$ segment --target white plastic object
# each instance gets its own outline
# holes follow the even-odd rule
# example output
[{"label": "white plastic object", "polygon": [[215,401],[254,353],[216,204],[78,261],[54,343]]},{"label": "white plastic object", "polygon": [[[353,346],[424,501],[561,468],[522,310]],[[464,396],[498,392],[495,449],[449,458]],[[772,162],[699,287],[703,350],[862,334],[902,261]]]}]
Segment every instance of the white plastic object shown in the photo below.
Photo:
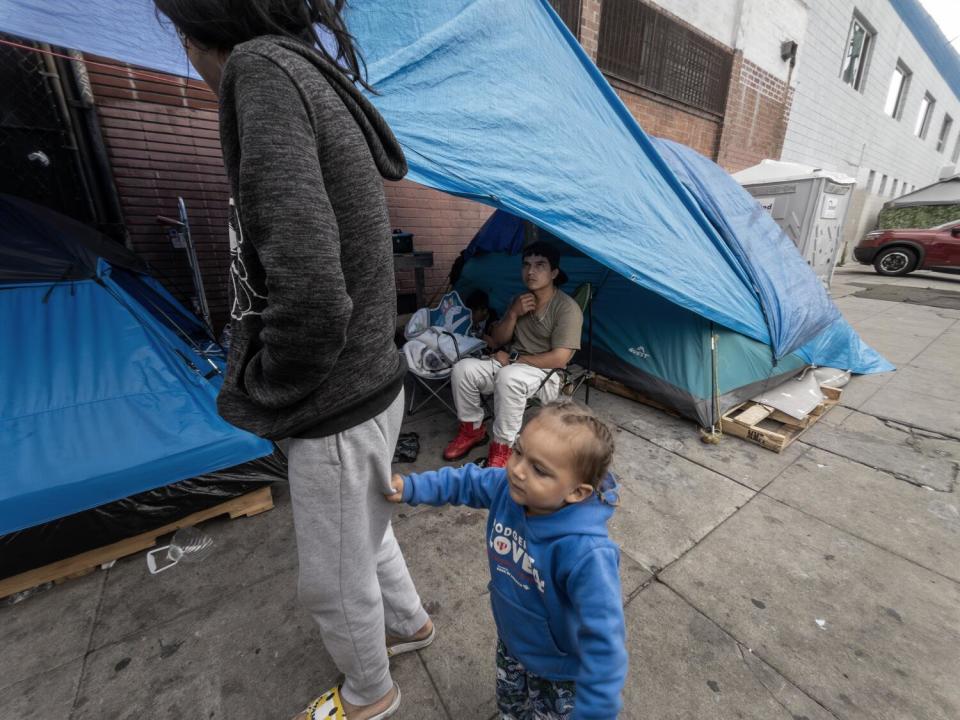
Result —
[{"label": "white plastic object", "polygon": [[[197,562],[208,556],[212,549],[214,542],[212,538],[195,527],[190,526],[179,529],[174,535],[169,545],[159,547],[148,552],[146,557],[148,569],[151,574],[157,574],[170,568],[182,561]],[[166,555],[158,560],[158,556],[165,550]]]},{"label": "white plastic object", "polygon": [[834,388],[842,388],[848,383],[851,377],[851,371],[825,367],[814,368],[814,374],[820,384]]},{"label": "white plastic object", "polygon": [[801,375],[788,380],[777,386],[769,389],[751,399],[755,402],[772,407],[796,419],[801,420],[808,416],[824,399],[824,397],[814,373],[805,372]]}]

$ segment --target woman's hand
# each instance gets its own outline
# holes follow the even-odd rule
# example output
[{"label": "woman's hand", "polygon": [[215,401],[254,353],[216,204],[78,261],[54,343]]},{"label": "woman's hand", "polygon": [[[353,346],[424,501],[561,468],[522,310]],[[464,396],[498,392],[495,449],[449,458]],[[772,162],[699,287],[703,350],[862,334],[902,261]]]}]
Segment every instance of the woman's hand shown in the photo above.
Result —
[{"label": "woman's hand", "polygon": [[391,481],[391,486],[394,490],[394,494],[385,494],[386,499],[390,502],[395,503],[403,503],[402,498],[404,486],[404,479],[402,475],[398,474],[394,474]]}]

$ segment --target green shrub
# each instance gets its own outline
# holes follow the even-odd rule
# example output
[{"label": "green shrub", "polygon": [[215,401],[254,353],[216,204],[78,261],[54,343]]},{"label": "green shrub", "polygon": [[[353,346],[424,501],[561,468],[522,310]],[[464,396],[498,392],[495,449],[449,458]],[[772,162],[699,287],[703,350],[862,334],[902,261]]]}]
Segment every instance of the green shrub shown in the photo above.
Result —
[{"label": "green shrub", "polygon": [[882,209],[878,217],[877,228],[882,229],[911,228],[928,228],[954,220],[960,220],[960,203],[951,205],[939,205],[895,208]]}]

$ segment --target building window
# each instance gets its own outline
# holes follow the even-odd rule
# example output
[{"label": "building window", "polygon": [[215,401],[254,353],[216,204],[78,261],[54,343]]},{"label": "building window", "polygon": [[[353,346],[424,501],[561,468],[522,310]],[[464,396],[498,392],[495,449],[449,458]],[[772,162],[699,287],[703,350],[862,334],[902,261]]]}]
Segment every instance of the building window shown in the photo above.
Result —
[{"label": "building window", "polygon": [[847,40],[841,77],[842,81],[859,91],[863,90],[875,33],[863,17],[855,13],[850,28]]},{"label": "building window", "polygon": [[898,183],[900,182],[896,179],[893,179],[891,191],[891,197],[896,197],[897,195]]},{"label": "building window", "polygon": [[943,152],[946,147],[949,134],[954,120],[949,115],[945,114],[938,139],[937,148],[937,152]]},{"label": "building window", "polygon": [[579,39],[580,35],[581,0],[549,0],[550,4],[557,13],[574,36]]},{"label": "building window", "polygon": [[868,179],[866,185],[866,190],[868,193],[873,191],[874,184],[876,173],[874,169],[869,171]]},{"label": "building window", "polygon": [[959,133],[955,142],[954,149],[952,155],[952,162],[957,163],[960,159],[960,135]]},{"label": "building window", "polygon": [[901,120],[910,80],[912,74],[909,70],[902,62],[898,61],[891,78],[884,110],[886,114],[895,119]]},{"label": "building window", "polygon": [[922,98],[915,128],[915,135],[922,139],[926,138],[935,104],[935,99],[929,93],[925,93],[924,97]]},{"label": "building window", "polygon": [[887,180],[887,174],[882,175],[882,176],[878,191],[879,195],[883,196],[886,190]]},{"label": "building window", "polygon": [[654,92],[689,106],[718,115],[724,113],[733,57],[731,51],[639,0],[604,0],[602,5],[598,45],[597,65],[609,76]]}]

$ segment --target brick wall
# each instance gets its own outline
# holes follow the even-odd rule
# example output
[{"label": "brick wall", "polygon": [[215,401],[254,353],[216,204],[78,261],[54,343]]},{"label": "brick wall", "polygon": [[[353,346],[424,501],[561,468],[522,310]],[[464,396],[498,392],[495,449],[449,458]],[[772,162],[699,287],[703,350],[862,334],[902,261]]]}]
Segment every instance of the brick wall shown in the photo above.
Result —
[{"label": "brick wall", "polygon": [[582,0],[581,10],[580,43],[590,58],[596,63],[598,47],[602,0]]},{"label": "brick wall", "polygon": [[220,152],[216,99],[202,83],[154,73],[143,74],[100,58],[91,58],[88,68],[100,121],[133,250],[149,262],[168,289],[188,304],[193,288],[185,251],[174,248],[156,216],[177,217],[177,196],[185,201],[216,331],[227,319],[227,270],[229,262],[227,231],[228,186]]},{"label": "brick wall", "polygon": [[766,158],[780,159],[793,93],[787,84],[748,60],[738,51],[735,56],[725,112],[722,135],[717,162],[731,173],[756,164]]},{"label": "brick wall", "polygon": [[607,78],[631,113],[646,133],[685,144],[712,159],[716,158],[721,130],[721,119],[713,115],[697,111],[647,91],[633,87],[612,78]]},{"label": "brick wall", "polygon": [[[425,271],[426,295],[428,300],[438,296],[446,288],[451,265],[493,211],[490,207],[465,199],[442,193],[408,181],[385,183],[387,197],[392,227],[414,233],[414,249],[432,251],[434,255],[434,266]],[[398,273],[397,279],[400,292],[413,292],[413,272]]]}]

